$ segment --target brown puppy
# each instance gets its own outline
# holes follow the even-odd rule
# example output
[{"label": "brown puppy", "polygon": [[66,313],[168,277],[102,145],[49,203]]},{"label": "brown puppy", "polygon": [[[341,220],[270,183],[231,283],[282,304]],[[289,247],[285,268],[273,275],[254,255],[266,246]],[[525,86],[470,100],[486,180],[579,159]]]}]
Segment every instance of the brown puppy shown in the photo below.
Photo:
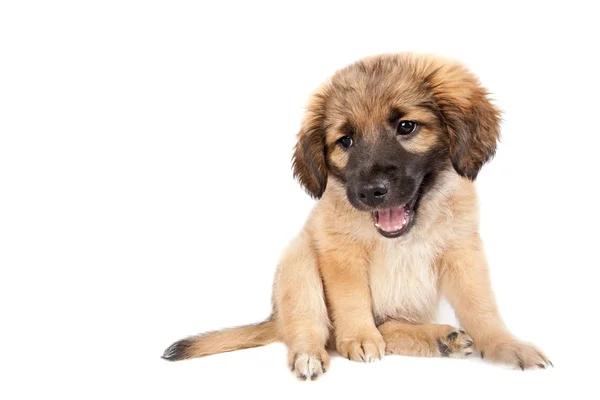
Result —
[{"label": "brown puppy", "polygon": [[[339,71],[312,95],[298,138],[293,163],[295,176],[312,196],[319,199],[306,224],[284,254],[275,276],[272,317],[261,324],[208,333],[178,341],[166,350],[163,358],[177,360],[262,345],[281,340],[289,347],[288,364],[299,379],[316,379],[329,367],[328,345],[350,360],[370,362],[388,354],[464,357],[476,351],[483,358],[521,368],[544,368],[551,363],[535,346],[518,341],[506,328],[498,312],[489,279],[488,268],[478,231],[478,206],[474,180],[483,164],[493,156],[499,134],[499,114],[475,76],[456,62],[408,54],[394,54],[366,58]],[[433,323],[441,296],[445,296],[453,307],[463,329]]]}]

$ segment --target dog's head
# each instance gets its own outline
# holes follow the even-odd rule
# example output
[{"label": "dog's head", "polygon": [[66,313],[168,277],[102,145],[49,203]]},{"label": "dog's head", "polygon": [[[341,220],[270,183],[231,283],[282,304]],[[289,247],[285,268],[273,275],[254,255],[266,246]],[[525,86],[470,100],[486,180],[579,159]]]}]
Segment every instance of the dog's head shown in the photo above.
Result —
[{"label": "dog's head", "polygon": [[478,79],[459,64],[438,59],[407,54],[397,54],[372,57],[357,62],[339,71],[312,96],[299,134],[293,160],[294,174],[312,197],[320,198],[326,189],[328,178],[344,186],[348,200],[356,209],[372,213],[376,228],[383,236],[393,238],[408,232],[414,222],[417,205],[425,190],[434,183],[438,172],[453,167],[457,173],[473,181],[483,165],[493,156],[499,136],[499,112],[488,99],[486,90],[480,86]]}]

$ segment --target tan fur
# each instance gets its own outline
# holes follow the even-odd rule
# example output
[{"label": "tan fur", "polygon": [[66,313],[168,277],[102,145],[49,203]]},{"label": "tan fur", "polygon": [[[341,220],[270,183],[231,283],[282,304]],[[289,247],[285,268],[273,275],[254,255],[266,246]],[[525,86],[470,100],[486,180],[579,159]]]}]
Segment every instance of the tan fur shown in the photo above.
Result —
[{"label": "tan fur", "polygon": [[386,343],[386,354],[427,357],[444,356],[456,358],[462,358],[471,355],[474,351],[472,338],[463,330],[458,330],[450,325],[428,324],[423,324],[415,325],[394,320],[389,320],[378,327]]},{"label": "tan fur", "polygon": [[[339,71],[313,95],[300,131],[294,157],[294,173],[309,193],[319,199],[301,232],[284,253],[275,276],[272,319],[261,325],[213,333],[188,340],[185,348],[170,359],[195,357],[282,340],[289,347],[288,364],[300,379],[315,379],[327,370],[329,363],[328,346],[334,347],[343,356],[356,361],[373,361],[387,354],[464,357],[477,350],[483,358],[524,368],[543,368],[550,363],[539,349],[514,339],[500,318],[490,284],[487,264],[478,231],[479,216],[475,185],[469,178],[474,179],[482,165],[492,157],[499,134],[499,114],[474,76],[457,63],[432,57],[399,54],[367,58]],[[446,148],[447,168],[440,172],[432,188],[422,197],[416,223],[408,233],[396,239],[383,238],[374,228],[371,213],[358,211],[348,202],[344,184],[330,174],[330,168],[344,168],[348,158],[336,144],[349,120],[363,132],[362,141],[376,140],[379,126],[383,125],[391,107],[401,107],[407,117],[422,122],[420,134],[401,142],[412,153],[424,153],[435,148]],[[441,296],[448,297],[464,330],[433,323]]]},{"label": "tan fur", "polygon": [[214,354],[228,352],[248,348],[263,346],[278,341],[279,337],[275,321],[268,320],[259,324],[230,328],[220,331],[209,332],[204,334],[184,339],[173,344],[164,353],[163,358],[170,360],[177,360],[189,358],[202,357]]}]

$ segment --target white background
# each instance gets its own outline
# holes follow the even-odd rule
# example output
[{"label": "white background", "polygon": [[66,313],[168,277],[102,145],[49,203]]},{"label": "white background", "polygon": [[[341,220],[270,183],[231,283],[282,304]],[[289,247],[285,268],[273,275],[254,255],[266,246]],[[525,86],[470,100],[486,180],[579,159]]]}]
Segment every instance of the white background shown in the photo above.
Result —
[{"label": "white background", "polygon": [[[311,398],[339,397],[440,398],[542,397],[551,394],[582,398],[597,397],[598,345],[598,229],[599,81],[597,13],[583,3],[522,2],[435,3],[408,1],[350,3],[164,2],[151,1],[53,2],[3,1],[0,6],[0,307],[0,398],[35,398],[164,398],[177,399],[242,397]],[[479,75],[504,113],[503,140],[495,159],[478,178],[482,207],[482,232],[489,258],[494,287],[504,319],[516,335],[543,347],[557,368],[521,373],[474,360],[427,359],[387,357],[380,363],[365,365],[334,357],[330,370],[318,382],[298,383],[285,367],[286,350],[282,344],[177,363],[160,360],[161,352],[174,340],[203,331],[259,321],[269,315],[272,278],[281,251],[301,227],[313,203],[292,178],[289,159],[308,94],[335,70],[366,55],[400,51],[429,52],[460,59]],[[453,314],[445,308],[440,320],[453,323]]]}]

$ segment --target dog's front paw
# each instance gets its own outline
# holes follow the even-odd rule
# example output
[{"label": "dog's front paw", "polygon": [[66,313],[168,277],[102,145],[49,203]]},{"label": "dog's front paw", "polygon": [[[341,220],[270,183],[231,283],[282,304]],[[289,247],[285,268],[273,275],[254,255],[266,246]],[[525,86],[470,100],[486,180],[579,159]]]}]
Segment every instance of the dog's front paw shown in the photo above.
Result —
[{"label": "dog's front paw", "polygon": [[340,355],[354,361],[371,362],[381,359],[385,352],[385,343],[383,337],[377,329],[374,329],[366,333],[360,334],[352,338],[341,338],[336,341],[336,348]]},{"label": "dog's front paw", "polygon": [[493,362],[510,365],[522,370],[529,369],[544,369],[549,366],[553,366],[550,360],[545,356],[543,352],[534,346],[533,344],[522,342],[516,339],[501,339],[496,341],[491,341],[486,345],[481,348],[480,352],[481,358],[489,360]]},{"label": "dog's front paw", "polygon": [[470,355],[474,352],[473,341],[469,335],[462,329],[455,329],[451,327],[450,332],[442,334],[444,335],[436,339],[438,350],[441,356],[445,357],[464,358]]},{"label": "dog's front paw", "polygon": [[288,366],[297,378],[304,381],[308,379],[316,380],[329,369],[330,357],[325,348],[317,348],[309,351],[296,351],[290,350],[288,353]]}]

